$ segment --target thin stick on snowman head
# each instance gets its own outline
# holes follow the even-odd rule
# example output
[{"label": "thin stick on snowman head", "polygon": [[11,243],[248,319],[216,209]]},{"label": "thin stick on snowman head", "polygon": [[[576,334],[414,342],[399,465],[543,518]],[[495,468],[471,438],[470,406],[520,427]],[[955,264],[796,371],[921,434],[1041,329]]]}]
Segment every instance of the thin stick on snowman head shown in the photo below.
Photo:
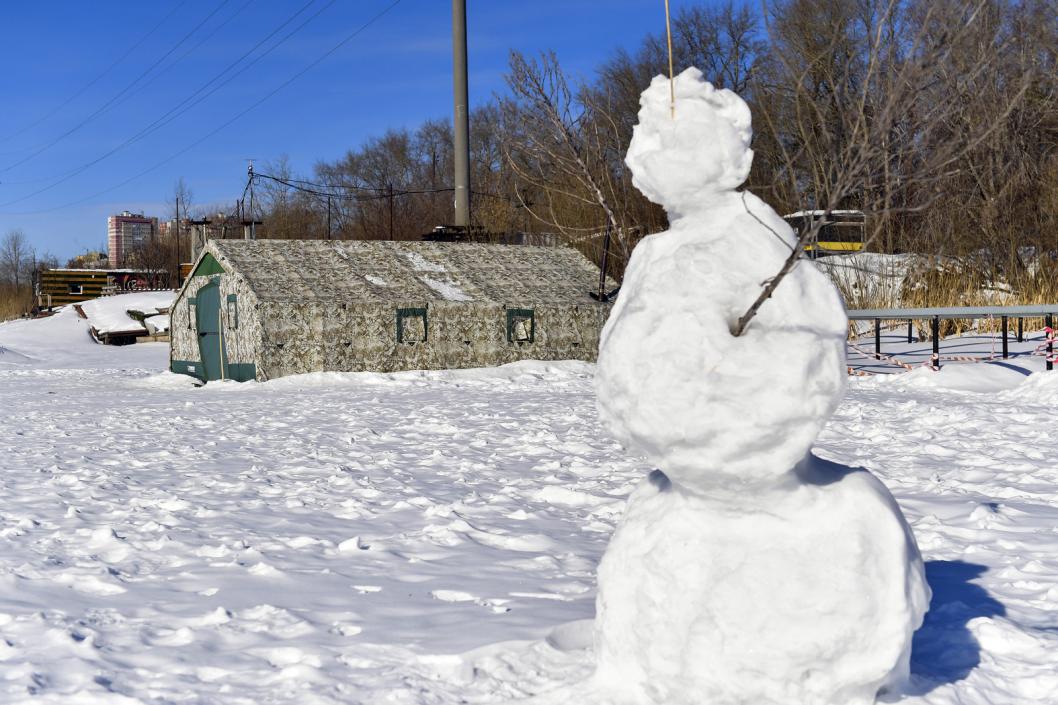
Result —
[{"label": "thin stick on snowman head", "polygon": [[668,58],[670,85],[670,116],[674,121],[675,117],[675,100],[674,77],[674,72],[672,40],[669,4],[669,0],[665,0],[665,14]]}]

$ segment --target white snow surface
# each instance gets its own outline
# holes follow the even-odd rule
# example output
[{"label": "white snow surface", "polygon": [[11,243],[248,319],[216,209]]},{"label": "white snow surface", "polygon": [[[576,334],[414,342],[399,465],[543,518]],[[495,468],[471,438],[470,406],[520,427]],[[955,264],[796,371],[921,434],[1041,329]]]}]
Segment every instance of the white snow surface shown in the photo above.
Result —
[{"label": "white snow surface", "polygon": [[111,333],[137,330],[143,328],[142,324],[128,315],[129,310],[139,311],[149,316],[170,308],[177,292],[171,291],[152,291],[121,294],[93,299],[79,305],[93,328],[100,333]]},{"label": "white snow surface", "polygon": [[[84,322],[70,308],[51,318],[0,325],[0,703],[120,703],[445,705],[507,702],[530,696],[557,697],[593,672],[594,573],[628,495],[652,466],[629,458],[597,422],[591,366],[579,363],[521,363],[493,369],[430,373],[305,375],[263,383],[212,383],[198,389],[190,378],[165,373],[169,347],[158,342],[116,348],[93,343]],[[933,591],[933,607],[914,639],[911,682],[885,700],[910,705],[1054,704],[1058,680],[1058,444],[1053,429],[1058,377],[1043,373],[1040,359],[1021,356],[1001,365],[947,365],[944,370],[851,379],[845,400],[816,443],[815,452],[830,461],[869,469],[892,489],[917,536]],[[964,389],[985,371],[997,371],[976,392]],[[1040,342],[1038,332],[1012,351],[1022,354]]]},{"label": "white snow surface", "polygon": [[150,334],[158,332],[163,333],[168,331],[170,326],[171,316],[167,313],[145,317],[144,324]]},{"label": "white snow surface", "polygon": [[922,561],[909,526],[885,486],[867,472],[805,455],[839,403],[846,384],[845,345],[847,321],[837,288],[821,271],[804,262],[789,272],[742,335],[732,333],[738,320],[795,249],[795,237],[783,220],[757,197],[736,191],[751,166],[749,109],[734,92],[715,89],[693,68],[676,77],[676,112],[670,112],[670,81],[659,75],[645,92],[626,160],[638,188],[669,211],[672,229],[643,239],[630,258],[620,296],[602,333],[596,384],[601,419],[627,447],[660,468],[636,491],[599,567],[595,645],[599,667],[588,689],[603,700],[638,704],[785,705],[871,705],[881,689],[897,689],[908,679],[912,634],[922,623],[930,598]]}]

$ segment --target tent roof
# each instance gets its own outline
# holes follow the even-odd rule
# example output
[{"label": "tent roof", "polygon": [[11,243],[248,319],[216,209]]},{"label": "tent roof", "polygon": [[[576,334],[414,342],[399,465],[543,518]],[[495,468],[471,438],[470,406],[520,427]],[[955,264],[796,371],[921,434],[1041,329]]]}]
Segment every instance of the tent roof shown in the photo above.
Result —
[{"label": "tent roof", "polygon": [[588,294],[598,288],[599,269],[581,253],[569,247],[540,247],[465,243],[398,241],[256,240],[211,240],[206,247],[226,269],[242,276],[261,301],[303,302],[312,300],[405,302],[410,300],[516,303],[521,304],[595,304]]}]

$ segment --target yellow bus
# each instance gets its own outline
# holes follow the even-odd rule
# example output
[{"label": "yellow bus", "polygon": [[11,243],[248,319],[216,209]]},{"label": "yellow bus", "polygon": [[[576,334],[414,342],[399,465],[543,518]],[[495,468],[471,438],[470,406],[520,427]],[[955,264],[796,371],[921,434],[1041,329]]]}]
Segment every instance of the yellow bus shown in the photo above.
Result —
[{"label": "yellow bus", "polygon": [[[862,251],[864,247],[865,217],[863,211],[851,210],[833,210],[829,215],[811,242],[805,243],[804,250],[813,258],[835,254],[848,254]],[[817,221],[828,214],[823,210],[797,211],[783,217],[799,238]]]}]

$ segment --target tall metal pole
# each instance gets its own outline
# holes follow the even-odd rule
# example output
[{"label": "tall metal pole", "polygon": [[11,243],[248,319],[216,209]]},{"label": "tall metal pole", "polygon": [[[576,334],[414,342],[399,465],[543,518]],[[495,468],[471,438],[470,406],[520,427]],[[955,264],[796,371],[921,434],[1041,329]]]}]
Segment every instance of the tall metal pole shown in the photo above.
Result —
[{"label": "tall metal pole", "polygon": [[466,15],[466,0],[452,0],[453,28],[453,69],[454,91],[454,163],[455,225],[466,227],[470,226],[469,138],[467,52]]},{"label": "tall metal pole", "polygon": [[388,226],[389,224],[389,240],[394,240],[394,192],[392,183],[388,183],[387,188],[389,211]]},{"label": "tall metal pole", "polygon": [[599,292],[599,300],[604,302],[607,301],[605,288],[608,265],[608,253],[610,241],[611,227],[610,222],[607,220],[606,230],[604,239],[603,250],[600,269]]},{"label": "tall metal pole", "polygon": [[254,206],[254,173],[252,160],[250,160],[248,169],[249,189],[249,195],[250,199],[249,208],[250,222],[249,239],[256,240],[255,233]]}]

